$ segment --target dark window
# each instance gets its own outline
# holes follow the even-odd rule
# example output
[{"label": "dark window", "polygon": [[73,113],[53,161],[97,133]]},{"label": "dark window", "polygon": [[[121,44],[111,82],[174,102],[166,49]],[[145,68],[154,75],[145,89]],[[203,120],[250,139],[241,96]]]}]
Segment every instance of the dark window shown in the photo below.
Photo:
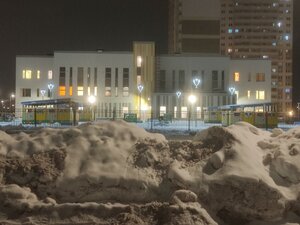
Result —
[{"label": "dark window", "polygon": [[64,67],[60,67],[59,72],[59,86],[65,86],[66,80],[66,68]]},{"label": "dark window", "polygon": [[183,70],[179,70],[179,89],[183,91],[184,91],[185,87],[185,71]]},{"label": "dark window", "polygon": [[83,86],[83,67],[78,67],[77,85],[79,86]]},{"label": "dark window", "polygon": [[129,69],[127,68],[123,68],[123,87],[129,87]]},{"label": "dark window", "polygon": [[111,68],[105,68],[105,87],[111,87]]},{"label": "dark window", "polygon": [[31,89],[27,88],[23,88],[22,91],[22,97],[31,97]]},{"label": "dark window", "polygon": [[164,70],[160,70],[159,81],[159,89],[161,92],[165,91],[166,87],[166,71]]},{"label": "dark window", "polygon": [[115,68],[115,87],[118,87],[118,68]]},{"label": "dark window", "polygon": [[212,89],[218,89],[218,71],[212,71]]}]

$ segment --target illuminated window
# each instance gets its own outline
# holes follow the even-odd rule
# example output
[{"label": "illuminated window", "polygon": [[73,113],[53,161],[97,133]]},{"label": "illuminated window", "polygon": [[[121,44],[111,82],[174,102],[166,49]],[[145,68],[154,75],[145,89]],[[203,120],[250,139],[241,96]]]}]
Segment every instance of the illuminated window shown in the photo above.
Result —
[{"label": "illuminated window", "polygon": [[72,96],[73,94],[73,87],[71,87],[73,86],[69,87],[69,95]]},{"label": "illuminated window", "polygon": [[137,67],[141,67],[142,65],[142,57],[141,56],[137,56]]},{"label": "illuminated window", "polygon": [[164,116],[162,115],[166,114],[166,106],[160,106],[160,116]]},{"label": "illuminated window", "polygon": [[231,53],[232,51],[232,49],[230,47],[228,50],[228,53]]},{"label": "illuminated window", "polygon": [[91,91],[90,87],[87,88],[88,96],[90,96],[91,95]]},{"label": "illuminated window", "polygon": [[265,91],[258,91],[257,89],[256,94],[256,99],[260,100],[264,100],[265,98]]},{"label": "illuminated window", "polygon": [[239,72],[235,72],[234,75],[234,80],[235,82],[239,82],[240,80],[240,73]]},{"label": "illuminated window", "polygon": [[181,106],[181,118],[184,118],[182,119],[187,118],[187,107],[183,106],[182,108]]},{"label": "illuminated window", "polygon": [[257,73],[256,76],[256,81],[259,82],[264,82],[265,80],[265,74],[263,73]]},{"label": "illuminated window", "polygon": [[111,95],[111,87],[105,87],[105,95],[106,97],[110,97]]},{"label": "illuminated window", "polygon": [[31,79],[32,77],[32,71],[30,70],[23,70],[22,73],[22,78],[25,79]]},{"label": "illuminated window", "polygon": [[37,70],[37,79],[40,79],[40,70]]},{"label": "illuminated window", "polygon": [[97,92],[97,86],[95,86],[94,89],[94,96],[98,96],[97,95],[98,90]]},{"label": "illuminated window", "polygon": [[53,79],[53,75],[52,70],[49,70],[48,73],[48,79],[51,80]]},{"label": "illuminated window", "polygon": [[238,101],[239,97],[239,91],[235,91],[236,98]]},{"label": "illuminated window", "polygon": [[129,111],[129,108],[127,107],[122,107],[123,114],[126,113],[130,112]]},{"label": "illuminated window", "polygon": [[177,118],[177,106],[175,106],[174,109],[174,118]]},{"label": "illuminated window", "polygon": [[59,95],[61,96],[65,96],[66,94],[66,87],[64,86],[59,86]]},{"label": "illuminated window", "polygon": [[249,90],[248,89],[247,94],[248,100],[251,96],[251,91]]},{"label": "illuminated window", "polygon": [[79,96],[83,96],[83,86],[78,86],[77,91],[77,95]]}]

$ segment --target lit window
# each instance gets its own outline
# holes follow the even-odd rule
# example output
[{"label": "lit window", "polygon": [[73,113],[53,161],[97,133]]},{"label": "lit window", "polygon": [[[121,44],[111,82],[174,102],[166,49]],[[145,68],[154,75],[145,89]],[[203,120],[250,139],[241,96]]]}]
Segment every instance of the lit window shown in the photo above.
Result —
[{"label": "lit window", "polygon": [[92,95],[91,94],[90,86],[89,88],[88,86],[87,93],[88,91],[88,96]]},{"label": "lit window", "polygon": [[239,82],[240,80],[240,73],[239,72],[235,72],[234,75],[234,80],[235,82]]},{"label": "lit window", "polygon": [[53,79],[53,75],[52,70],[49,70],[48,73],[48,79],[51,80]]},{"label": "lit window", "polygon": [[78,86],[77,91],[77,95],[79,96],[83,96],[83,86]]},{"label": "lit window", "polygon": [[160,106],[160,116],[164,116],[162,115],[166,114],[166,106]]},{"label": "lit window", "polygon": [[60,86],[59,89],[59,95],[61,96],[65,96],[66,94],[66,87],[64,86]]},{"label": "lit window", "polygon": [[97,92],[97,86],[95,86],[94,89],[94,96],[98,96],[97,95],[98,90]]},{"label": "lit window", "polygon": [[230,47],[228,50],[228,53],[231,53],[232,51],[232,49]]},{"label": "lit window", "polygon": [[237,27],[235,30],[235,33],[239,33],[239,29]]},{"label": "lit window", "polygon": [[72,96],[73,94],[73,90],[72,86],[70,87],[69,88],[69,95]]},{"label": "lit window", "polygon": [[31,79],[32,77],[32,71],[30,70],[23,70],[22,73],[22,78],[25,79]]},{"label": "lit window", "polygon": [[264,100],[265,98],[265,91],[256,91],[256,99],[260,100]]},{"label": "lit window", "polygon": [[106,97],[110,97],[111,95],[111,87],[105,87],[105,95]]},{"label": "lit window", "polygon": [[129,108],[124,106],[125,107],[122,107],[123,114],[126,113],[130,112],[129,111]]},{"label": "lit window", "polygon": [[277,25],[279,27],[281,27],[282,26],[282,22],[278,22]]},{"label": "lit window", "polygon": [[142,65],[142,57],[141,56],[137,56],[137,67],[141,67]]},{"label": "lit window", "polygon": [[37,70],[37,79],[40,79],[40,70]]},{"label": "lit window", "polygon": [[233,29],[229,28],[228,31],[228,33],[232,33],[233,31]]},{"label": "lit window", "polygon": [[284,40],[288,41],[289,39],[289,35],[284,35]]},{"label": "lit window", "polygon": [[248,100],[251,96],[251,91],[249,90],[248,89],[247,94]]},{"label": "lit window", "polygon": [[137,85],[141,84],[141,76],[137,76]]},{"label": "lit window", "polygon": [[263,59],[268,59],[269,57],[267,55],[263,55]]},{"label": "lit window", "polygon": [[273,41],[272,46],[276,46],[277,44],[278,43],[274,42]]},{"label": "lit window", "polygon": [[238,101],[239,97],[239,91],[235,91],[236,98]]},{"label": "lit window", "polygon": [[187,118],[187,108],[188,107],[185,106],[181,107],[181,118]]}]

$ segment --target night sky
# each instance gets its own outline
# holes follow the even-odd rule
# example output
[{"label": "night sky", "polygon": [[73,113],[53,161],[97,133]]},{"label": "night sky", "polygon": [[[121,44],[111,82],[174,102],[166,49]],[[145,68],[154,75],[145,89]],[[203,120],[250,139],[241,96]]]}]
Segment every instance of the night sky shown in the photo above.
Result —
[{"label": "night sky", "polygon": [[[158,52],[163,53],[167,52],[168,16],[168,0],[0,0],[0,99],[7,99],[10,93],[14,92],[15,80],[15,59],[16,55],[29,55],[52,54],[54,50],[94,50],[99,49],[108,50],[132,50],[132,41],[155,41]],[[294,103],[300,100],[300,89],[298,86],[300,80],[297,76],[300,72],[300,63],[298,62],[300,58],[300,13],[300,1],[294,0],[294,97]]]}]

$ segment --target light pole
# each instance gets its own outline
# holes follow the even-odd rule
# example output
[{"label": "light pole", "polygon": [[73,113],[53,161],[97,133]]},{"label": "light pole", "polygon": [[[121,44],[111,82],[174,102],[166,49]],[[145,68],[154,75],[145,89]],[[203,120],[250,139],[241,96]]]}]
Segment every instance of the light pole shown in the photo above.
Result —
[{"label": "light pole", "polygon": [[45,89],[41,89],[40,92],[42,96],[42,100],[44,100],[44,97],[46,93],[46,90]]},{"label": "light pole", "polygon": [[178,119],[180,115],[180,114],[179,110],[180,104],[179,100],[181,95],[182,95],[181,91],[177,91],[176,93],[177,99],[177,106],[176,115],[177,113],[176,118]]},{"label": "light pole", "polygon": [[193,80],[193,84],[194,84],[196,89],[197,89],[199,85],[201,82],[202,81],[198,78],[194,78]]},{"label": "light pole", "polygon": [[13,108],[12,99],[16,98],[15,97],[14,93],[13,95],[12,93],[10,96],[10,108],[11,112],[13,112]]},{"label": "light pole", "polygon": [[141,120],[141,94],[143,90],[143,88],[144,88],[142,84],[139,84],[137,87],[137,88],[139,92],[139,116]]},{"label": "light pole", "polygon": [[192,106],[196,101],[196,96],[192,94],[188,97],[188,100],[190,104],[190,108],[188,114],[188,131],[190,131],[190,127],[191,113]]},{"label": "light pole", "polygon": [[48,83],[48,88],[50,92],[50,100],[52,97],[52,91],[54,87],[54,84],[50,83],[49,85]]},{"label": "light pole", "polygon": [[96,97],[92,95],[88,97],[88,101],[90,104],[92,116],[92,119],[94,122],[95,118],[95,112],[94,105],[95,107]]},{"label": "light pole", "polygon": [[232,104],[235,104],[233,103],[234,97],[234,95],[236,91],[236,88],[234,87],[229,87],[228,89],[231,95],[232,100]]}]

